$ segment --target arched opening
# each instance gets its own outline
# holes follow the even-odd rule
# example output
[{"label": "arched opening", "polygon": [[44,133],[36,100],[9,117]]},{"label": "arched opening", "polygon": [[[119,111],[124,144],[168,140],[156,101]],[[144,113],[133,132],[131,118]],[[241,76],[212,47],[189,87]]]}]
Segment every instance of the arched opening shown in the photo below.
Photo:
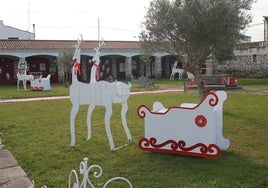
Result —
[{"label": "arched opening", "polygon": [[[176,59],[175,57],[171,55],[166,55],[168,56],[163,56],[161,59],[161,70],[162,70],[161,72],[162,78],[169,78],[170,74],[171,74],[173,65]],[[178,62],[177,67],[178,68],[182,68],[182,66],[181,62]]]},{"label": "arched opening", "polygon": [[34,55],[36,56],[32,56],[26,57],[26,59],[28,67],[28,74],[31,74],[35,76],[36,77],[42,76],[43,77],[47,77],[50,73],[51,77],[50,79],[51,83],[58,83],[59,79],[58,78],[58,71],[56,63],[56,57],[52,56],[44,55]]},{"label": "arched opening", "polygon": [[16,79],[16,74],[15,65],[18,61],[19,58],[18,57],[10,56],[0,56],[0,85],[6,85],[15,83]]}]

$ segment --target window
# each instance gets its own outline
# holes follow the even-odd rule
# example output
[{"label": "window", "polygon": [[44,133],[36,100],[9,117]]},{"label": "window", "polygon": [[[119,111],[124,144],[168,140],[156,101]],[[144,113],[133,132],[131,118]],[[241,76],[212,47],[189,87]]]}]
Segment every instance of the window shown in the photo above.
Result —
[{"label": "window", "polygon": [[45,71],[46,70],[45,63],[40,63],[40,71]]},{"label": "window", "polygon": [[8,40],[18,40],[20,38],[16,37],[9,37]]},{"label": "window", "polygon": [[255,53],[253,56],[253,62],[256,63],[257,61],[257,55]]}]

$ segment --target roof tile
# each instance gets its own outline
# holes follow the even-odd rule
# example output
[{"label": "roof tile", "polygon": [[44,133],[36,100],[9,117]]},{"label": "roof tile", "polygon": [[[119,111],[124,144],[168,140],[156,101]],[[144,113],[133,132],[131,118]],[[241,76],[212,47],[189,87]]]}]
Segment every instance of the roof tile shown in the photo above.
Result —
[{"label": "roof tile", "polygon": [[[75,44],[78,42],[74,40],[0,40],[0,50],[47,50],[68,49],[73,49]],[[106,49],[140,49],[141,47],[141,43],[137,41],[105,41],[105,45],[101,48]],[[84,49],[93,49],[98,46],[98,41],[83,41],[82,44],[81,48]]]}]

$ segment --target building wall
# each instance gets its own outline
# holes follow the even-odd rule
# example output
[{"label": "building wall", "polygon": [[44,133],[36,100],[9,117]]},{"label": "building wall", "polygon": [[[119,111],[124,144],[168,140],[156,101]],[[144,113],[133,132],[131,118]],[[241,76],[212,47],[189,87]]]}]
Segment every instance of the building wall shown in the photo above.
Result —
[{"label": "building wall", "polygon": [[264,42],[258,42],[248,43],[237,45],[235,51],[234,49],[235,59],[232,60],[224,63],[223,63],[219,65],[219,72],[221,73],[228,74],[239,77],[256,77],[261,78],[268,77],[268,43],[263,41]]},{"label": "building wall", "polygon": [[28,40],[32,39],[31,40],[35,38],[34,33],[29,32],[18,29],[8,26],[4,25],[3,21],[1,19],[0,22],[0,39],[17,39],[24,40]]},{"label": "building wall", "polygon": [[[0,40],[0,84],[16,83],[16,75],[17,65],[20,58],[23,58],[28,62],[29,72],[41,72],[45,78],[50,73],[52,83],[58,83],[60,69],[59,71],[57,67],[57,58],[64,45],[71,50],[75,41],[49,41],[27,40]],[[112,46],[112,48],[106,48],[101,50],[101,58],[100,71],[104,70],[103,66],[107,60],[112,74],[115,79],[121,80],[125,79],[127,80],[134,76],[134,77],[145,76],[156,78],[169,78],[175,58],[171,55],[165,52],[156,52],[152,54],[151,61],[146,63],[142,62],[141,56],[142,54],[140,47],[138,45],[133,48],[126,48],[136,42],[119,43],[113,42],[107,41],[108,45]],[[267,42],[256,42],[254,43],[244,43],[236,46],[234,53],[236,58],[227,62],[220,62],[218,66],[213,69],[221,73],[231,75],[238,77],[268,77],[268,51]],[[95,53],[93,49],[94,45],[89,45],[95,42],[86,41],[82,44],[90,46],[81,50],[81,55],[86,57],[85,62],[92,58]],[[89,74],[85,74],[85,81],[89,76]],[[13,45],[7,45],[11,43]],[[70,64],[72,63],[70,59]]]},{"label": "building wall", "polygon": [[[50,51],[37,52],[29,50],[16,50],[7,52],[0,50],[0,85],[16,83],[16,71],[20,57],[26,60],[28,67],[27,74],[36,74],[41,75],[45,78],[49,73],[51,76],[51,83],[58,83],[62,75],[61,74],[62,71],[57,68],[57,52],[53,53]],[[109,53],[109,55],[105,54],[101,55],[100,69],[101,73],[105,73],[105,65],[108,60],[110,72],[114,79],[123,80],[129,80],[133,75],[134,77],[147,76],[153,78],[168,78],[171,72],[171,67],[174,62],[171,62],[172,58],[165,58],[165,56],[152,56],[152,61],[145,63],[141,61],[141,55],[129,56],[127,54],[123,55],[120,53],[121,55]],[[89,65],[89,59],[92,59],[92,54],[82,53],[81,66],[83,74],[82,82],[88,82],[90,77],[90,71],[91,65]],[[72,63],[70,59],[70,67]],[[164,68],[165,72],[162,71]]]}]

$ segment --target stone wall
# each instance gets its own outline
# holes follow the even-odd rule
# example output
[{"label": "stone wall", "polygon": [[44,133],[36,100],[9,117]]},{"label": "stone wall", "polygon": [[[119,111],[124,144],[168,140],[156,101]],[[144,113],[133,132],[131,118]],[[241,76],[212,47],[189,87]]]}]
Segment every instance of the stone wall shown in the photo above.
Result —
[{"label": "stone wall", "polygon": [[219,73],[221,73],[231,75],[238,77],[248,77],[263,78],[268,77],[268,47],[266,43],[264,42],[260,42],[258,43],[251,43],[243,44],[239,45],[235,51],[234,50],[235,58],[236,59],[226,62],[220,63],[218,67]]},{"label": "stone wall", "polygon": [[[268,77],[268,65],[267,60],[265,61],[261,61],[261,60],[253,62],[248,60],[250,59],[250,58],[246,56],[242,56],[244,57],[240,57],[235,60],[227,62],[224,64],[220,64],[218,68],[219,72],[219,73],[226,74],[238,77],[254,77],[261,78]],[[263,57],[258,57],[259,59],[263,59]]]}]

